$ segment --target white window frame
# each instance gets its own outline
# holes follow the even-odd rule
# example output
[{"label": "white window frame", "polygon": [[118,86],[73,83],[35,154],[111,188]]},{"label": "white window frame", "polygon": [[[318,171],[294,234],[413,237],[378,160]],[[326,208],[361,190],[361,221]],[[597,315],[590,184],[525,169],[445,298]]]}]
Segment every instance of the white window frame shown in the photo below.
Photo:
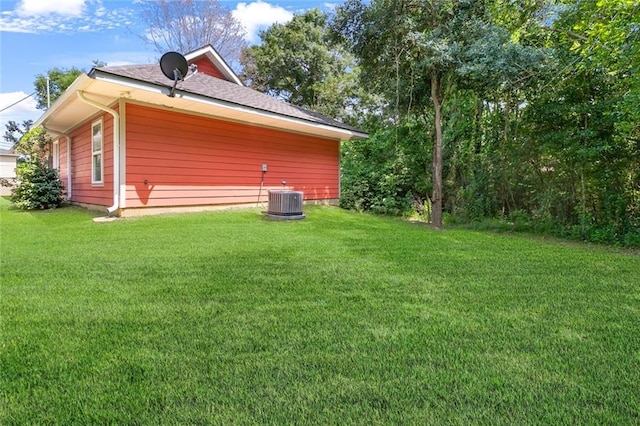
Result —
[{"label": "white window frame", "polygon": [[59,171],[59,140],[58,142],[57,140],[53,142],[52,153],[52,168],[53,168]]},{"label": "white window frame", "polygon": [[[91,181],[93,185],[102,185],[104,182],[104,130],[103,121],[104,120],[100,119],[93,122],[91,126],[90,138],[91,148]],[[98,149],[96,149],[96,144],[94,138],[94,130],[98,125],[100,129],[100,139]],[[96,177],[96,171],[95,167],[96,163],[96,157],[99,156],[100,172],[99,181]]]}]

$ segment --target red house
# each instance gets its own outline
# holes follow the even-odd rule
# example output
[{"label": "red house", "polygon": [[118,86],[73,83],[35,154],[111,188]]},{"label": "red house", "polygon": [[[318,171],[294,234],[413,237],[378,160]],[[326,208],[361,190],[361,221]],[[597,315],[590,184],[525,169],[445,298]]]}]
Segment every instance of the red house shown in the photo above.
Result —
[{"label": "red house", "polygon": [[169,96],[173,82],[165,77],[158,64],[100,67],[78,77],[35,124],[43,126],[54,141],[51,148],[53,163],[66,187],[69,201],[91,208],[106,209],[112,214],[123,216],[167,211],[173,209],[199,210],[222,205],[255,205],[266,202],[268,190],[285,188],[303,192],[305,203],[334,203],[340,196],[339,163],[340,141],[367,137],[365,133],[355,128],[277,99],[244,86],[236,75],[210,45],[185,55],[189,65],[197,64],[197,72],[177,84],[174,97]]}]

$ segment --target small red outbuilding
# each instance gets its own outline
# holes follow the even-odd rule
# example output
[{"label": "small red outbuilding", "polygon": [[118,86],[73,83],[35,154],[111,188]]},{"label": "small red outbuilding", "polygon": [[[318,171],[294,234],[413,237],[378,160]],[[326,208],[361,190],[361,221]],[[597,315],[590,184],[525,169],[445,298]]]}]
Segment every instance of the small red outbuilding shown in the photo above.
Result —
[{"label": "small red outbuilding", "polygon": [[157,64],[93,68],[89,74],[82,74],[35,124],[43,126],[54,141],[51,150],[54,165],[59,171],[71,203],[102,209],[121,216],[168,211],[176,208],[192,210],[224,205],[253,205],[266,202],[268,190],[285,188],[304,192],[305,202],[334,203],[340,196],[339,161],[340,141],[367,137],[365,133],[355,128],[272,97],[244,86],[236,75],[210,45],[185,55],[188,63],[197,65],[198,71],[176,85],[175,97],[168,96],[174,83],[166,78]]}]

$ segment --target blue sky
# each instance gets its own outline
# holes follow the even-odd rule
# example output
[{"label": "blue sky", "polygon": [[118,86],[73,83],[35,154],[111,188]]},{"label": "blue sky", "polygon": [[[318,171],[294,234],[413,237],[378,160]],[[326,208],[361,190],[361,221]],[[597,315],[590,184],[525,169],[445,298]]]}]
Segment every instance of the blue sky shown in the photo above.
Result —
[{"label": "blue sky", "polygon": [[[0,0],[0,110],[33,93],[35,76],[55,67],[66,68],[75,67],[88,71],[95,59],[111,65],[120,65],[136,63],[154,63],[160,55],[139,36],[144,33],[137,17],[140,6],[136,0]],[[247,29],[247,39],[251,44],[258,41],[257,32],[276,22],[286,22],[295,14],[316,7],[325,11],[334,7],[335,3],[321,0],[220,0]],[[5,125],[9,120],[22,121],[28,119],[36,120],[43,112],[35,108],[35,102],[31,97],[0,113],[0,137],[4,135]]]}]

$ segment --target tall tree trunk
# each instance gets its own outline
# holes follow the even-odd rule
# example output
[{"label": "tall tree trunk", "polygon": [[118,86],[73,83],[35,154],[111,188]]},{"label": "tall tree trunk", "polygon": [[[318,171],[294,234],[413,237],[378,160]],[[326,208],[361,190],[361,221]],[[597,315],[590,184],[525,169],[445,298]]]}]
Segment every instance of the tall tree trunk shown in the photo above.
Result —
[{"label": "tall tree trunk", "polygon": [[476,103],[475,120],[473,130],[474,153],[478,156],[481,152],[482,146],[482,120],[484,112],[484,101],[479,96]]},{"label": "tall tree trunk", "polygon": [[433,188],[432,203],[433,219],[432,224],[434,228],[442,228],[442,172],[443,168],[442,151],[442,120],[441,116],[442,98],[442,83],[440,78],[435,72],[431,79],[431,95],[435,112],[435,134],[436,138],[433,153]]}]

